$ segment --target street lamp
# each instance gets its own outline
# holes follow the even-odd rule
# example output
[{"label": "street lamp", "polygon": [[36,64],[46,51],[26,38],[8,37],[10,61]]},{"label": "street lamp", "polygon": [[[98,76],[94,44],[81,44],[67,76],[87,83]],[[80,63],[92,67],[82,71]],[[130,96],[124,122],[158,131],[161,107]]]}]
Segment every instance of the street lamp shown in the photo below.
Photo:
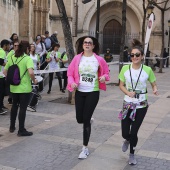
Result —
[{"label": "street lamp", "polygon": [[169,33],[167,34],[169,35],[168,42],[168,53],[170,53],[170,20],[168,20]]}]

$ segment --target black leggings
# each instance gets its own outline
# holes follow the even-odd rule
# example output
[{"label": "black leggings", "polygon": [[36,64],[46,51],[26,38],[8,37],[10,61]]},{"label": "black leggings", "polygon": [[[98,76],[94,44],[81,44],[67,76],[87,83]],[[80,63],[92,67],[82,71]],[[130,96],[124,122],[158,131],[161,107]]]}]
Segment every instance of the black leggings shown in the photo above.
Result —
[{"label": "black leggings", "polygon": [[11,123],[10,121],[10,127],[13,128],[15,127],[15,124],[18,111],[18,107],[20,107],[18,119],[19,119],[19,131],[21,132],[25,130],[25,125],[26,111],[30,98],[30,93],[12,93],[13,103],[11,110],[10,119]]},{"label": "black leggings", "polygon": [[3,106],[3,102],[5,94],[5,78],[0,78],[0,108],[1,110]]},{"label": "black leggings", "polygon": [[[49,73],[49,91],[51,91],[52,84],[53,78],[53,74],[55,73]],[[61,91],[62,88],[62,81],[60,72],[56,72],[56,76],[57,74],[59,85]]]},{"label": "black leggings", "polygon": [[78,123],[83,124],[83,145],[86,146],[88,145],[89,140],[91,132],[91,125],[90,121],[94,111],[96,107],[99,100],[99,91],[89,92],[84,92],[76,91],[75,96],[75,102],[76,114],[76,118]]},{"label": "black leggings", "polygon": [[122,133],[122,137],[128,141],[130,141],[130,153],[134,154],[134,147],[136,147],[138,141],[138,137],[137,134],[140,127],[146,114],[148,107],[144,107],[146,108],[141,108],[137,109],[135,119],[135,121],[132,121],[129,117],[132,110],[130,109],[128,113],[127,114],[126,118],[121,121]]},{"label": "black leggings", "polygon": [[63,71],[64,86],[63,88],[65,91],[67,84],[67,71]]}]

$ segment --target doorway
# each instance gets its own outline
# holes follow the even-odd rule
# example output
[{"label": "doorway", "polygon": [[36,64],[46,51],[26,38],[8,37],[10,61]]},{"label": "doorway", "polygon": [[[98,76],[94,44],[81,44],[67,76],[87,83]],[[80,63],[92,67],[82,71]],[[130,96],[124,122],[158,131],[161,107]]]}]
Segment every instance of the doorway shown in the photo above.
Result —
[{"label": "doorway", "polygon": [[103,52],[105,53],[107,48],[110,48],[112,54],[119,54],[120,52],[121,36],[121,31],[122,27],[120,23],[117,20],[113,19],[106,23],[105,27],[104,25],[103,36]]}]

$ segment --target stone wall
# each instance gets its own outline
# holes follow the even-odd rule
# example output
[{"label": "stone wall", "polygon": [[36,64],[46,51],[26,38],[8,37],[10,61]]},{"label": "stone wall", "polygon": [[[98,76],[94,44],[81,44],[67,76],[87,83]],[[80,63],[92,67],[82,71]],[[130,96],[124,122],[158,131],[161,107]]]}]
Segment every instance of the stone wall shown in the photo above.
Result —
[{"label": "stone wall", "polygon": [[12,34],[13,33],[17,33],[18,35],[19,31],[19,17],[18,4],[16,0],[10,0],[12,1],[6,0],[1,0],[0,3],[0,21],[1,25],[0,34],[0,42],[3,39],[9,39]]}]

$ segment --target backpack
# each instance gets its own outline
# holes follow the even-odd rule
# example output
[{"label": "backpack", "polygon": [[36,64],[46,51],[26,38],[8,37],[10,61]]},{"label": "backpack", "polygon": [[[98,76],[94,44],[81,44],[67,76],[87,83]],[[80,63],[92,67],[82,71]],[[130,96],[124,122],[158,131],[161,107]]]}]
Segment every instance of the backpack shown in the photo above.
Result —
[{"label": "backpack", "polygon": [[11,65],[8,69],[7,75],[6,79],[8,84],[13,85],[19,85],[21,81],[21,80],[27,71],[27,68],[26,70],[22,76],[20,78],[20,72],[19,68],[17,64],[25,57],[25,55],[18,63],[14,64],[12,57],[11,57],[13,65]]}]

